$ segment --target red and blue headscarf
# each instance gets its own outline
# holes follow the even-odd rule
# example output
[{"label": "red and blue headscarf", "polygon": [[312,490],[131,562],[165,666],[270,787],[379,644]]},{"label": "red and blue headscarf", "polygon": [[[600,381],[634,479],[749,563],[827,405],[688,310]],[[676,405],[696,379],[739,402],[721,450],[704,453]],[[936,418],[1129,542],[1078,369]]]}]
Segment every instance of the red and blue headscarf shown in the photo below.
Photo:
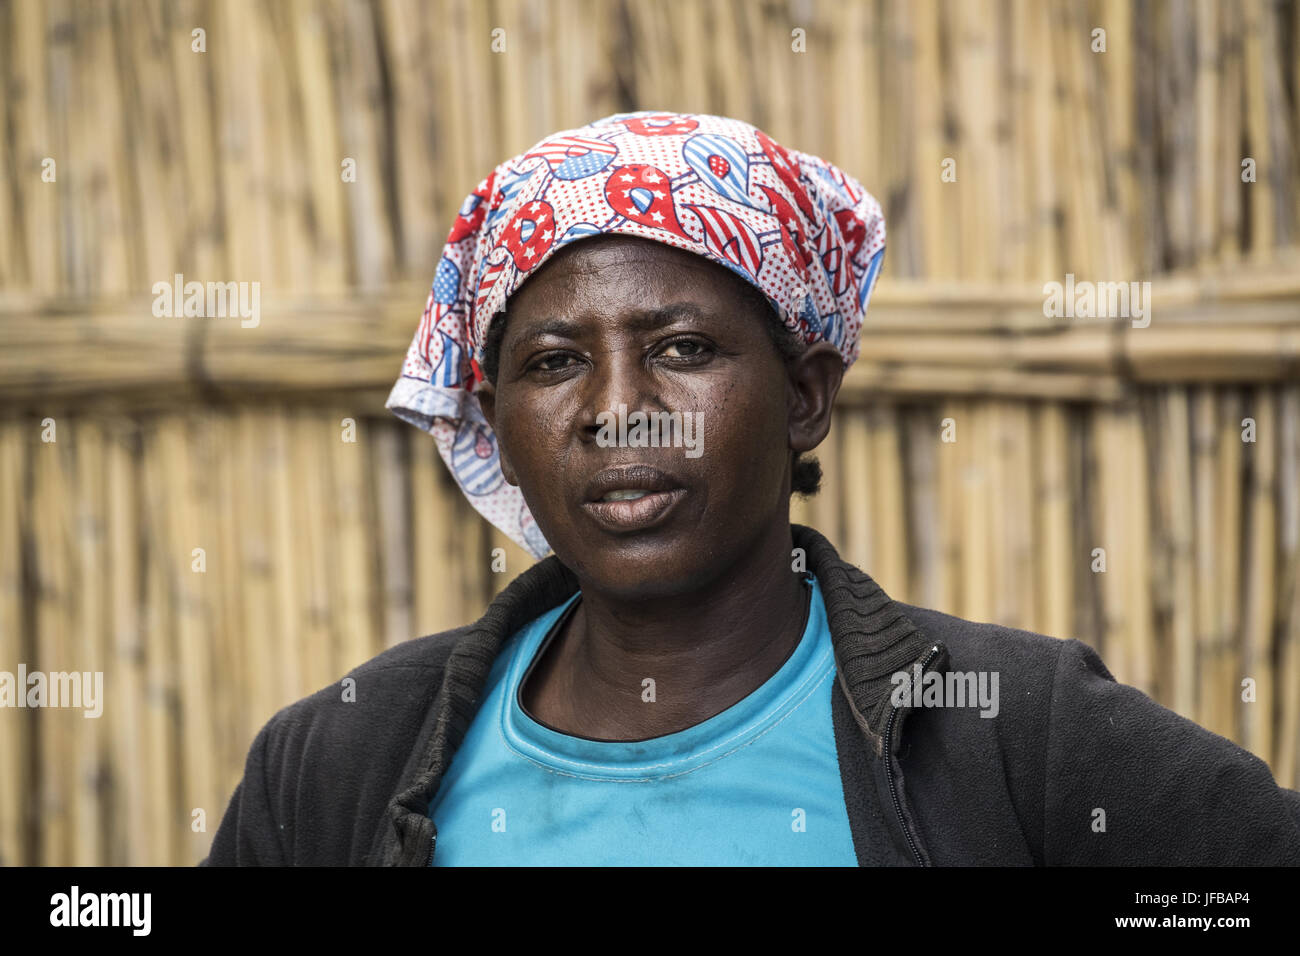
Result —
[{"label": "red and blue headscarf", "polygon": [[475,391],[483,377],[479,366],[488,325],[531,274],[565,245],[594,235],[617,234],[641,237],[693,252],[738,274],[766,294],[786,326],[808,343],[824,340],[838,347],[846,368],[857,358],[860,331],[883,258],[886,228],[880,205],[857,181],[823,159],[782,146],[744,121],[705,114],[640,112],[612,115],[581,128],[557,133],[495,168],[466,199],[449,234],[420,323],[387,406],[395,415],[434,435],[441,456],[474,508],[536,558],[550,551],[518,488],[504,482],[496,436],[483,416]]}]

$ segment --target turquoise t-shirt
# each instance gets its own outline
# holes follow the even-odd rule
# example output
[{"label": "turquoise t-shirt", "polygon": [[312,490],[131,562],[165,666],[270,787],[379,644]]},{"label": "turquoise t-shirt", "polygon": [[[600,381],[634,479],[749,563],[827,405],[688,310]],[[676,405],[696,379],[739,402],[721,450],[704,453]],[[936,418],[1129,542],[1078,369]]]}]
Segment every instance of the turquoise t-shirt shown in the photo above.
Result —
[{"label": "turquoise t-shirt", "polygon": [[830,716],[835,668],[824,604],[816,578],[809,576],[812,589],[807,625],[799,645],[775,674],[741,701],[706,721],[676,733],[637,742],[596,741],[560,733],[532,719],[519,704],[518,688],[537,652],[579,594],[534,620],[506,641],[491,670],[482,703],[429,809],[438,834],[433,865],[675,865],[856,866]]}]

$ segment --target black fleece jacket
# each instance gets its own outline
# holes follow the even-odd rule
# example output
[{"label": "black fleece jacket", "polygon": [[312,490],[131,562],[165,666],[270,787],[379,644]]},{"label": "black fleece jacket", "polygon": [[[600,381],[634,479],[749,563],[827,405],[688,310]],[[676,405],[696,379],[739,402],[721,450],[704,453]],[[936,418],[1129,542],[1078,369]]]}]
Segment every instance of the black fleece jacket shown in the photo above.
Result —
[{"label": "black fleece jacket", "polygon": [[[793,537],[821,584],[838,668],[831,714],[845,801],[859,865],[1300,865],[1300,793],[1277,786],[1266,764],[1242,748],[1159,705],[1136,689],[1116,682],[1096,653],[1085,644],[956,617],[894,601],[866,574],[841,559],[827,540],[813,529],[792,525]],[[575,576],[552,555],[513,580],[476,623],[398,645],[354,669],[355,701],[347,701],[336,684],[280,710],[255,737],[238,785],[203,865],[429,865],[437,836],[426,810],[474,716],[494,659],[508,636],[579,589]],[[921,672],[998,672],[999,706],[996,717],[982,717],[980,707],[917,707],[897,697],[892,676]],[[628,863],[655,863],[630,853]]]}]

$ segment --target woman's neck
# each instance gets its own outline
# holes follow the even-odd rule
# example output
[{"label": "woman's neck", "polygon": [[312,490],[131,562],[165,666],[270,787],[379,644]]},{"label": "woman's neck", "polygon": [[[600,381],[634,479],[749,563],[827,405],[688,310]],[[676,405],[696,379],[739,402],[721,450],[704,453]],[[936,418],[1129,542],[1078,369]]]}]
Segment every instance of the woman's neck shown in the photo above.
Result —
[{"label": "woman's neck", "polygon": [[530,672],[520,694],[524,708],[539,721],[560,732],[602,740],[641,740],[673,733],[695,725],[731,707],[769,679],[790,656],[805,631],[810,588],[803,583],[807,572],[792,570],[789,523],[763,539],[724,574],[687,594],[630,605],[584,586],[579,605]]}]

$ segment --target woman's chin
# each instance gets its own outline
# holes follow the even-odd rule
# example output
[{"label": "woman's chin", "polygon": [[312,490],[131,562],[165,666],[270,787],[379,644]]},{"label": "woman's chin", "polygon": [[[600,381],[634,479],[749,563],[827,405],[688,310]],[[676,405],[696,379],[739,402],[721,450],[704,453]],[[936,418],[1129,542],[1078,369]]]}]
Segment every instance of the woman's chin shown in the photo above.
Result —
[{"label": "woman's chin", "polygon": [[635,601],[680,595],[698,588],[713,577],[708,568],[700,566],[698,540],[676,540],[676,535],[650,541],[640,540],[583,542],[575,549],[579,560],[569,561],[557,550],[562,562],[574,570],[585,588],[597,590],[613,599]]}]

